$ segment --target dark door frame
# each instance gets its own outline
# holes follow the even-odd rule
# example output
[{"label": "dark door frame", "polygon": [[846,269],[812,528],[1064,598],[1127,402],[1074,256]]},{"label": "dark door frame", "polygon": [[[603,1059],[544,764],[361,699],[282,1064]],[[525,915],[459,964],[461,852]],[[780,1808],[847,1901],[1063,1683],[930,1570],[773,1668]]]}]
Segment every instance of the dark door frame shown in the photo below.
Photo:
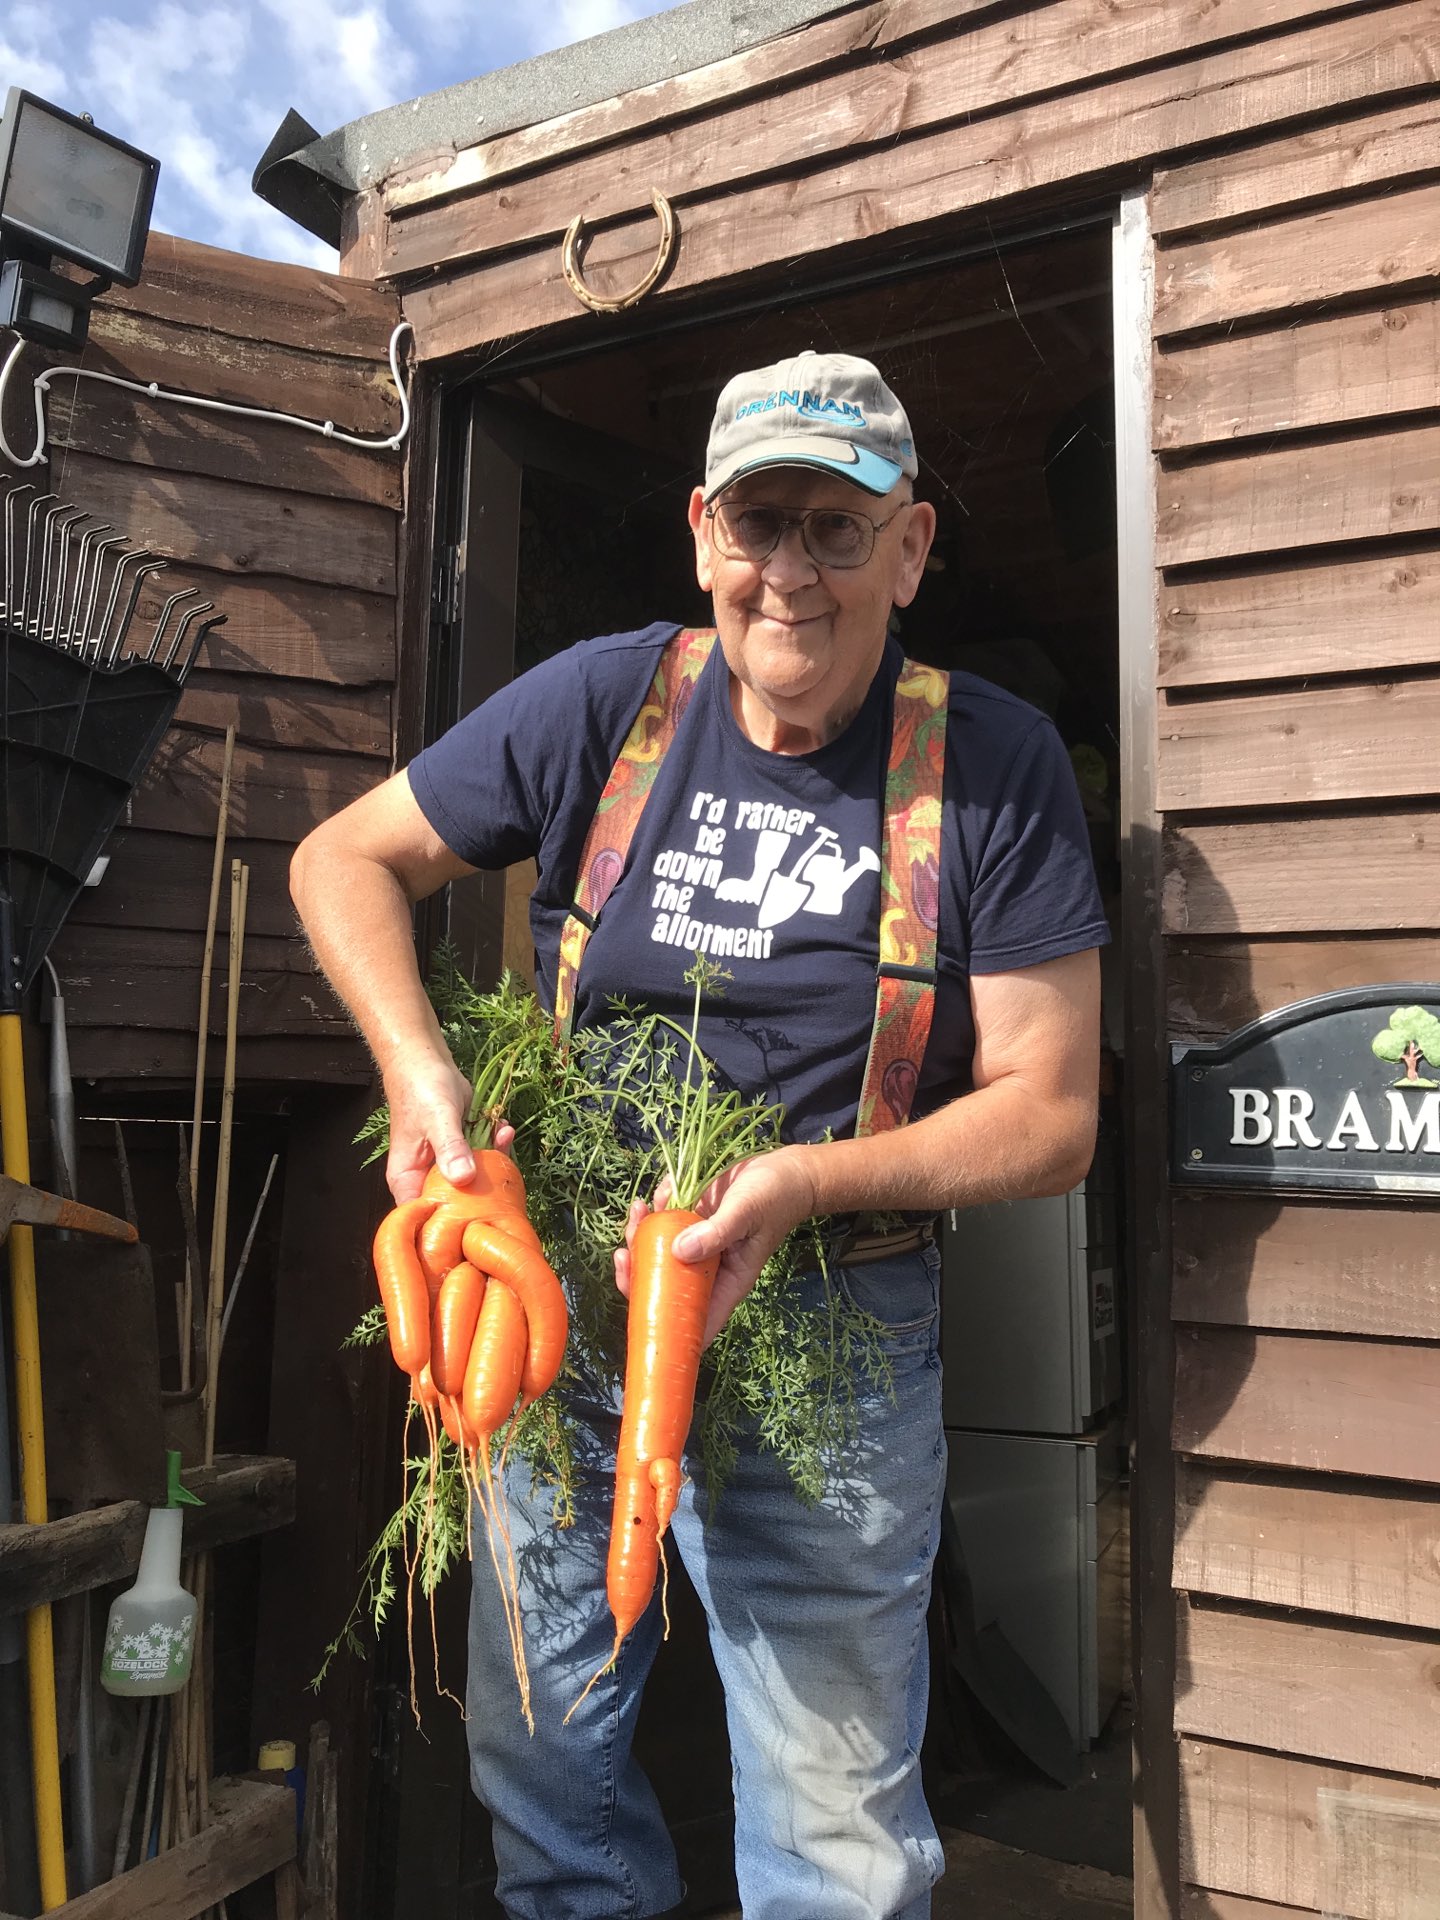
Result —
[{"label": "dark door frame", "polygon": [[[1131,1327],[1130,1440],[1133,1512],[1132,1671],[1137,1700],[1134,1754],[1136,1920],[1178,1920],[1179,1779],[1173,1720],[1175,1641],[1171,1572],[1174,1529],[1174,1472],[1170,1441],[1174,1344],[1170,1313],[1170,1234],[1166,1162],[1168,1059],[1160,907],[1163,866],[1155,780],[1157,649],[1153,458],[1150,439],[1153,265],[1148,181],[1099,206],[837,273],[716,303],[690,302],[657,320],[634,314],[607,326],[589,353],[634,350],[650,339],[781,306],[793,291],[811,299],[886,284],[1103,223],[1111,228],[1117,447],[1122,860],[1122,944],[1126,982],[1126,1139]],[[489,384],[583,357],[587,351],[568,327],[561,342],[548,333],[508,351],[497,363],[442,367],[422,398],[436,459],[415,467],[418,512],[406,531],[425,543],[408,557],[417,582],[405,631],[429,630],[422,663],[424,698],[410,704],[417,724],[400,738],[408,753],[510,679],[515,659],[516,555],[522,470],[528,461],[564,472],[568,422],[547,433],[544,416],[528,416],[487,391]],[[483,978],[498,971],[504,910],[502,876],[486,876],[422,925],[422,947],[445,931]]]}]

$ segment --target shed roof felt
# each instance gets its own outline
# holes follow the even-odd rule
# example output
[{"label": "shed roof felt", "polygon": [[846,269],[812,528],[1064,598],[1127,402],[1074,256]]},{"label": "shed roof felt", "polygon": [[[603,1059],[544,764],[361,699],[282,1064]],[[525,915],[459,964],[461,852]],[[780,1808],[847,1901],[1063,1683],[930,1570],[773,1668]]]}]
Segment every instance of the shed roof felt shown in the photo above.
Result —
[{"label": "shed roof felt", "polygon": [[[456,151],[508,131],[535,124],[727,58],[826,15],[847,10],[845,0],[690,0],[684,4],[574,44],[361,118],[276,154],[286,144],[278,135],[255,172],[255,191],[325,239],[335,240],[339,223],[316,213],[315,176],[343,195],[374,184],[422,157]],[[312,177],[297,179],[297,167]]]}]

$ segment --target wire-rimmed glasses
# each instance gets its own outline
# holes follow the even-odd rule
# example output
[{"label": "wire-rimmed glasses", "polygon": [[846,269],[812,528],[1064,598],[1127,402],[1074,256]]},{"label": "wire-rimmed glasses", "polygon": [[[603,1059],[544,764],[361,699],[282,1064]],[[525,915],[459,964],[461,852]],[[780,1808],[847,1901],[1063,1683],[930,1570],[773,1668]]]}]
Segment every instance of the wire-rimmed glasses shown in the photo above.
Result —
[{"label": "wire-rimmed glasses", "polygon": [[865,565],[873,553],[878,534],[912,502],[903,502],[885,520],[877,521],[858,511],[825,506],[794,510],[771,504],[721,500],[705,508],[717,550],[725,557],[757,564],[769,558],[791,527],[799,527],[805,551],[817,566],[850,570]]}]

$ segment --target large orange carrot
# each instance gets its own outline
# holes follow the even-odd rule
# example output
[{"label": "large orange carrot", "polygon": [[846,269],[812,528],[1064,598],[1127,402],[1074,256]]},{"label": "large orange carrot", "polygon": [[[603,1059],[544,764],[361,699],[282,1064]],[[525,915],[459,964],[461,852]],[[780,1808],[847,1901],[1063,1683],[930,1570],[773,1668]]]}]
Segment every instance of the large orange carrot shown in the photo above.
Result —
[{"label": "large orange carrot", "polygon": [[672,1252],[675,1239],[701,1216],[684,1208],[646,1214],[633,1235],[624,1401],[617,1459],[616,1493],[607,1570],[607,1596],[616,1624],[616,1648],[645,1611],[655,1586],[661,1538],[676,1508],[682,1476],[680,1463],[691,1420],[706,1319],[719,1257],[696,1263],[682,1261]]},{"label": "large orange carrot", "polygon": [[511,1286],[524,1310],[528,1331],[526,1363],[521,1385],[523,1402],[526,1406],[547,1390],[557,1375],[563,1359],[568,1328],[568,1310],[557,1278],[540,1251],[512,1233],[477,1218],[466,1225],[462,1242],[465,1259],[493,1279],[502,1279]]},{"label": "large orange carrot", "polygon": [[397,1365],[408,1374],[418,1374],[430,1359],[430,1297],[416,1244],[418,1230],[436,1208],[438,1201],[422,1197],[398,1205],[382,1219],[374,1239],[373,1258],[381,1299],[384,1306],[392,1353]]},{"label": "large orange carrot", "polygon": [[486,1283],[483,1275],[467,1262],[461,1261],[446,1274],[435,1303],[432,1319],[430,1368],[435,1386],[441,1396],[458,1396],[462,1390]]}]

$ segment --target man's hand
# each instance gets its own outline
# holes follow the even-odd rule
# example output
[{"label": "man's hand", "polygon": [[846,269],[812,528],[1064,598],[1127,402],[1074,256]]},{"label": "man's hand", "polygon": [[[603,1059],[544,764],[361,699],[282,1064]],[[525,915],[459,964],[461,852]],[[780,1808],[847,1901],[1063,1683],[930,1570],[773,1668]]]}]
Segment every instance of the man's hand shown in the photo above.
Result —
[{"label": "man's hand", "polygon": [[[713,1181],[696,1206],[704,1221],[682,1233],[675,1242],[675,1254],[694,1263],[718,1254],[721,1260],[712,1294],[704,1338],[707,1345],[716,1337],[737,1304],[749,1293],[766,1262],[792,1230],[815,1211],[815,1189],[806,1158],[791,1148],[780,1148],[738,1163]],[[627,1245],[615,1254],[617,1286],[628,1299],[630,1288],[630,1244],[636,1227],[649,1209],[637,1200],[627,1223]],[[662,1207],[668,1196],[663,1187],[655,1198]]]},{"label": "man's hand", "polygon": [[475,1175],[475,1158],[465,1139],[464,1124],[471,1097],[470,1084],[447,1055],[440,1057],[428,1051],[417,1056],[394,1059],[384,1079],[390,1110],[390,1145],[385,1176],[396,1204],[418,1196],[427,1173],[434,1164],[456,1185],[466,1185]]}]

